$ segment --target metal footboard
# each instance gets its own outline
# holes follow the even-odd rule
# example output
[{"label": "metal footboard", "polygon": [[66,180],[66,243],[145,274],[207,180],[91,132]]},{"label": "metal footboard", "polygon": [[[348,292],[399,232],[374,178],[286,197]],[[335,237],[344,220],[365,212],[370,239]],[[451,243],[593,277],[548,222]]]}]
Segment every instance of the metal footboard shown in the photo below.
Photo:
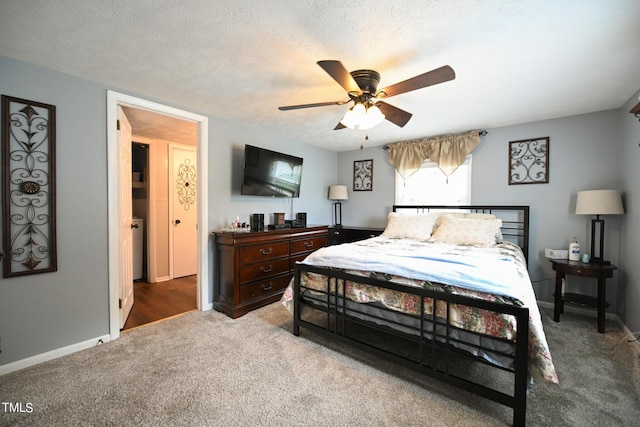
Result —
[{"label": "metal footboard", "polygon": [[[358,348],[464,390],[512,408],[514,425],[526,425],[526,400],[528,380],[528,350],[529,312],[528,308],[482,300],[435,290],[414,287],[347,273],[341,270],[316,267],[297,263],[295,269],[293,334],[298,336],[302,327],[350,344]],[[516,320],[517,338],[513,341],[463,329],[451,324],[450,315],[455,305],[466,306],[513,316]],[[345,296],[347,281],[370,285],[418,296],[420,300],[419,315],[405,314],[380,306],[371,308],[368,304],[355,303]],[[301,284],[301,277],[304,272],[320,274],[326,278],[326,290],[310,289]],[[509,378],[507,389],[495,388],[492,379],[493,371]],[[436,304],[446,306],[444,317],[436,317]],[[469,374],[468,365],[479,364],[484,367]],[[431,301],[425,304],[425,297]]]}]

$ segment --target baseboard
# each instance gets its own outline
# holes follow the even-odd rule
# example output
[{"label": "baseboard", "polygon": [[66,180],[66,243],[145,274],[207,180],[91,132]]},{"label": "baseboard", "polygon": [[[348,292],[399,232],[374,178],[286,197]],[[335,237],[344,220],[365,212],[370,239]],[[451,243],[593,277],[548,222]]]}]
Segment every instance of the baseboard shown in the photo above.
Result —
[{"label": "baseboard", "polygon": [[109,334],[94,338],[50,351],[37,355],[3,365],[0,365],[0,375],[2,375],[26,368],[64,356],[102,344],[110,341],[110,336]]},{"label": "baseboard", "polygon": [[[640,341],[637,340],[633,343],[628,343],[632,345],[632,347],[637,351],[639,358],[640,356]],[[627,326],[623,324],[622,323],[624,335],[629,337],[633,335],[633,332],[629,330]],[[637,331],[636,334],[638,333]]]}]

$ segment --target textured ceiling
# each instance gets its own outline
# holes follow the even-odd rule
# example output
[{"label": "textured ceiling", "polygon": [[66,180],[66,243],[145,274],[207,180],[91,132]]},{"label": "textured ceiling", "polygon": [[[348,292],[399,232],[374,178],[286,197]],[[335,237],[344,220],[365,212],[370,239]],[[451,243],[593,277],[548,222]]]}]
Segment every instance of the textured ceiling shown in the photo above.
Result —
[{"label": "textured ceiling", "polygon": [[349,106],[344,105],[283,112],[277,106],[347,99],[343,89],[316,64],[317,60],[339,59],[348,70],[370,68],[381,73],[381,88],[447,64],[456,71],[456,80],[386,99],[391,104],[413,113],[413,119],[402,129],[387,121],[368,132],[370,145],[481,128],[489,128],[621,107],[640,87],[640,0],[540,0],[536,1],[472,0],[424,1],[350,0],[181,0],[113,1],[91,0],[2,0],[0,7],[0,54],[97,82],[126,93],[157,100],[247,126],[271,130],[289,138],[339,151],[357,148],[364,139],[363,131],[332,130]]}]

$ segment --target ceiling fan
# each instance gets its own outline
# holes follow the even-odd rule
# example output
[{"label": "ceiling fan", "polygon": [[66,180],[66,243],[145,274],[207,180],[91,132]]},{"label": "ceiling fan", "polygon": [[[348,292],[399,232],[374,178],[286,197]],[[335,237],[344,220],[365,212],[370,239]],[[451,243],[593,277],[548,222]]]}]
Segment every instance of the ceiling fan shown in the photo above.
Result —
[{"label": "ceiling fan", "polygon": [[380,74],[373,70],[356,70],[351,72],[347,71],[340,61],[332,60],[324,60],[317,62],[331,77],[347,91],[349,99],[344,101],[322,102],[278,107],[283,111],[334,105],[343,105],[353,101],[354,105],[333,130],[342,129],[346,127],[354,129],[368,129],[380,123],[385,119],[402,128],[411,118],[412,114],[389,104],[381,100],[386,98],[452,80],[456,77],[453,69],[447,65],[392,85],[379,90],[377,88],[380,78]]}]

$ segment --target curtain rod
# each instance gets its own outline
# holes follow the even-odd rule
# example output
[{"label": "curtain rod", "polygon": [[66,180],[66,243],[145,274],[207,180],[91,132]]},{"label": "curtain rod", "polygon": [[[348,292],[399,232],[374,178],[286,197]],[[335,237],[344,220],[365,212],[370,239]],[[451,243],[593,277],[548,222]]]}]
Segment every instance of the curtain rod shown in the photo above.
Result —
[{"label": "curtain rod", "polygon": [[[480,130],[479,133],[480,136],[484,136],[488,134],[488,131],[484,130]],[[382,149],[387,150],[390,148],[388,144],[386,144],[382,146]]]}]

